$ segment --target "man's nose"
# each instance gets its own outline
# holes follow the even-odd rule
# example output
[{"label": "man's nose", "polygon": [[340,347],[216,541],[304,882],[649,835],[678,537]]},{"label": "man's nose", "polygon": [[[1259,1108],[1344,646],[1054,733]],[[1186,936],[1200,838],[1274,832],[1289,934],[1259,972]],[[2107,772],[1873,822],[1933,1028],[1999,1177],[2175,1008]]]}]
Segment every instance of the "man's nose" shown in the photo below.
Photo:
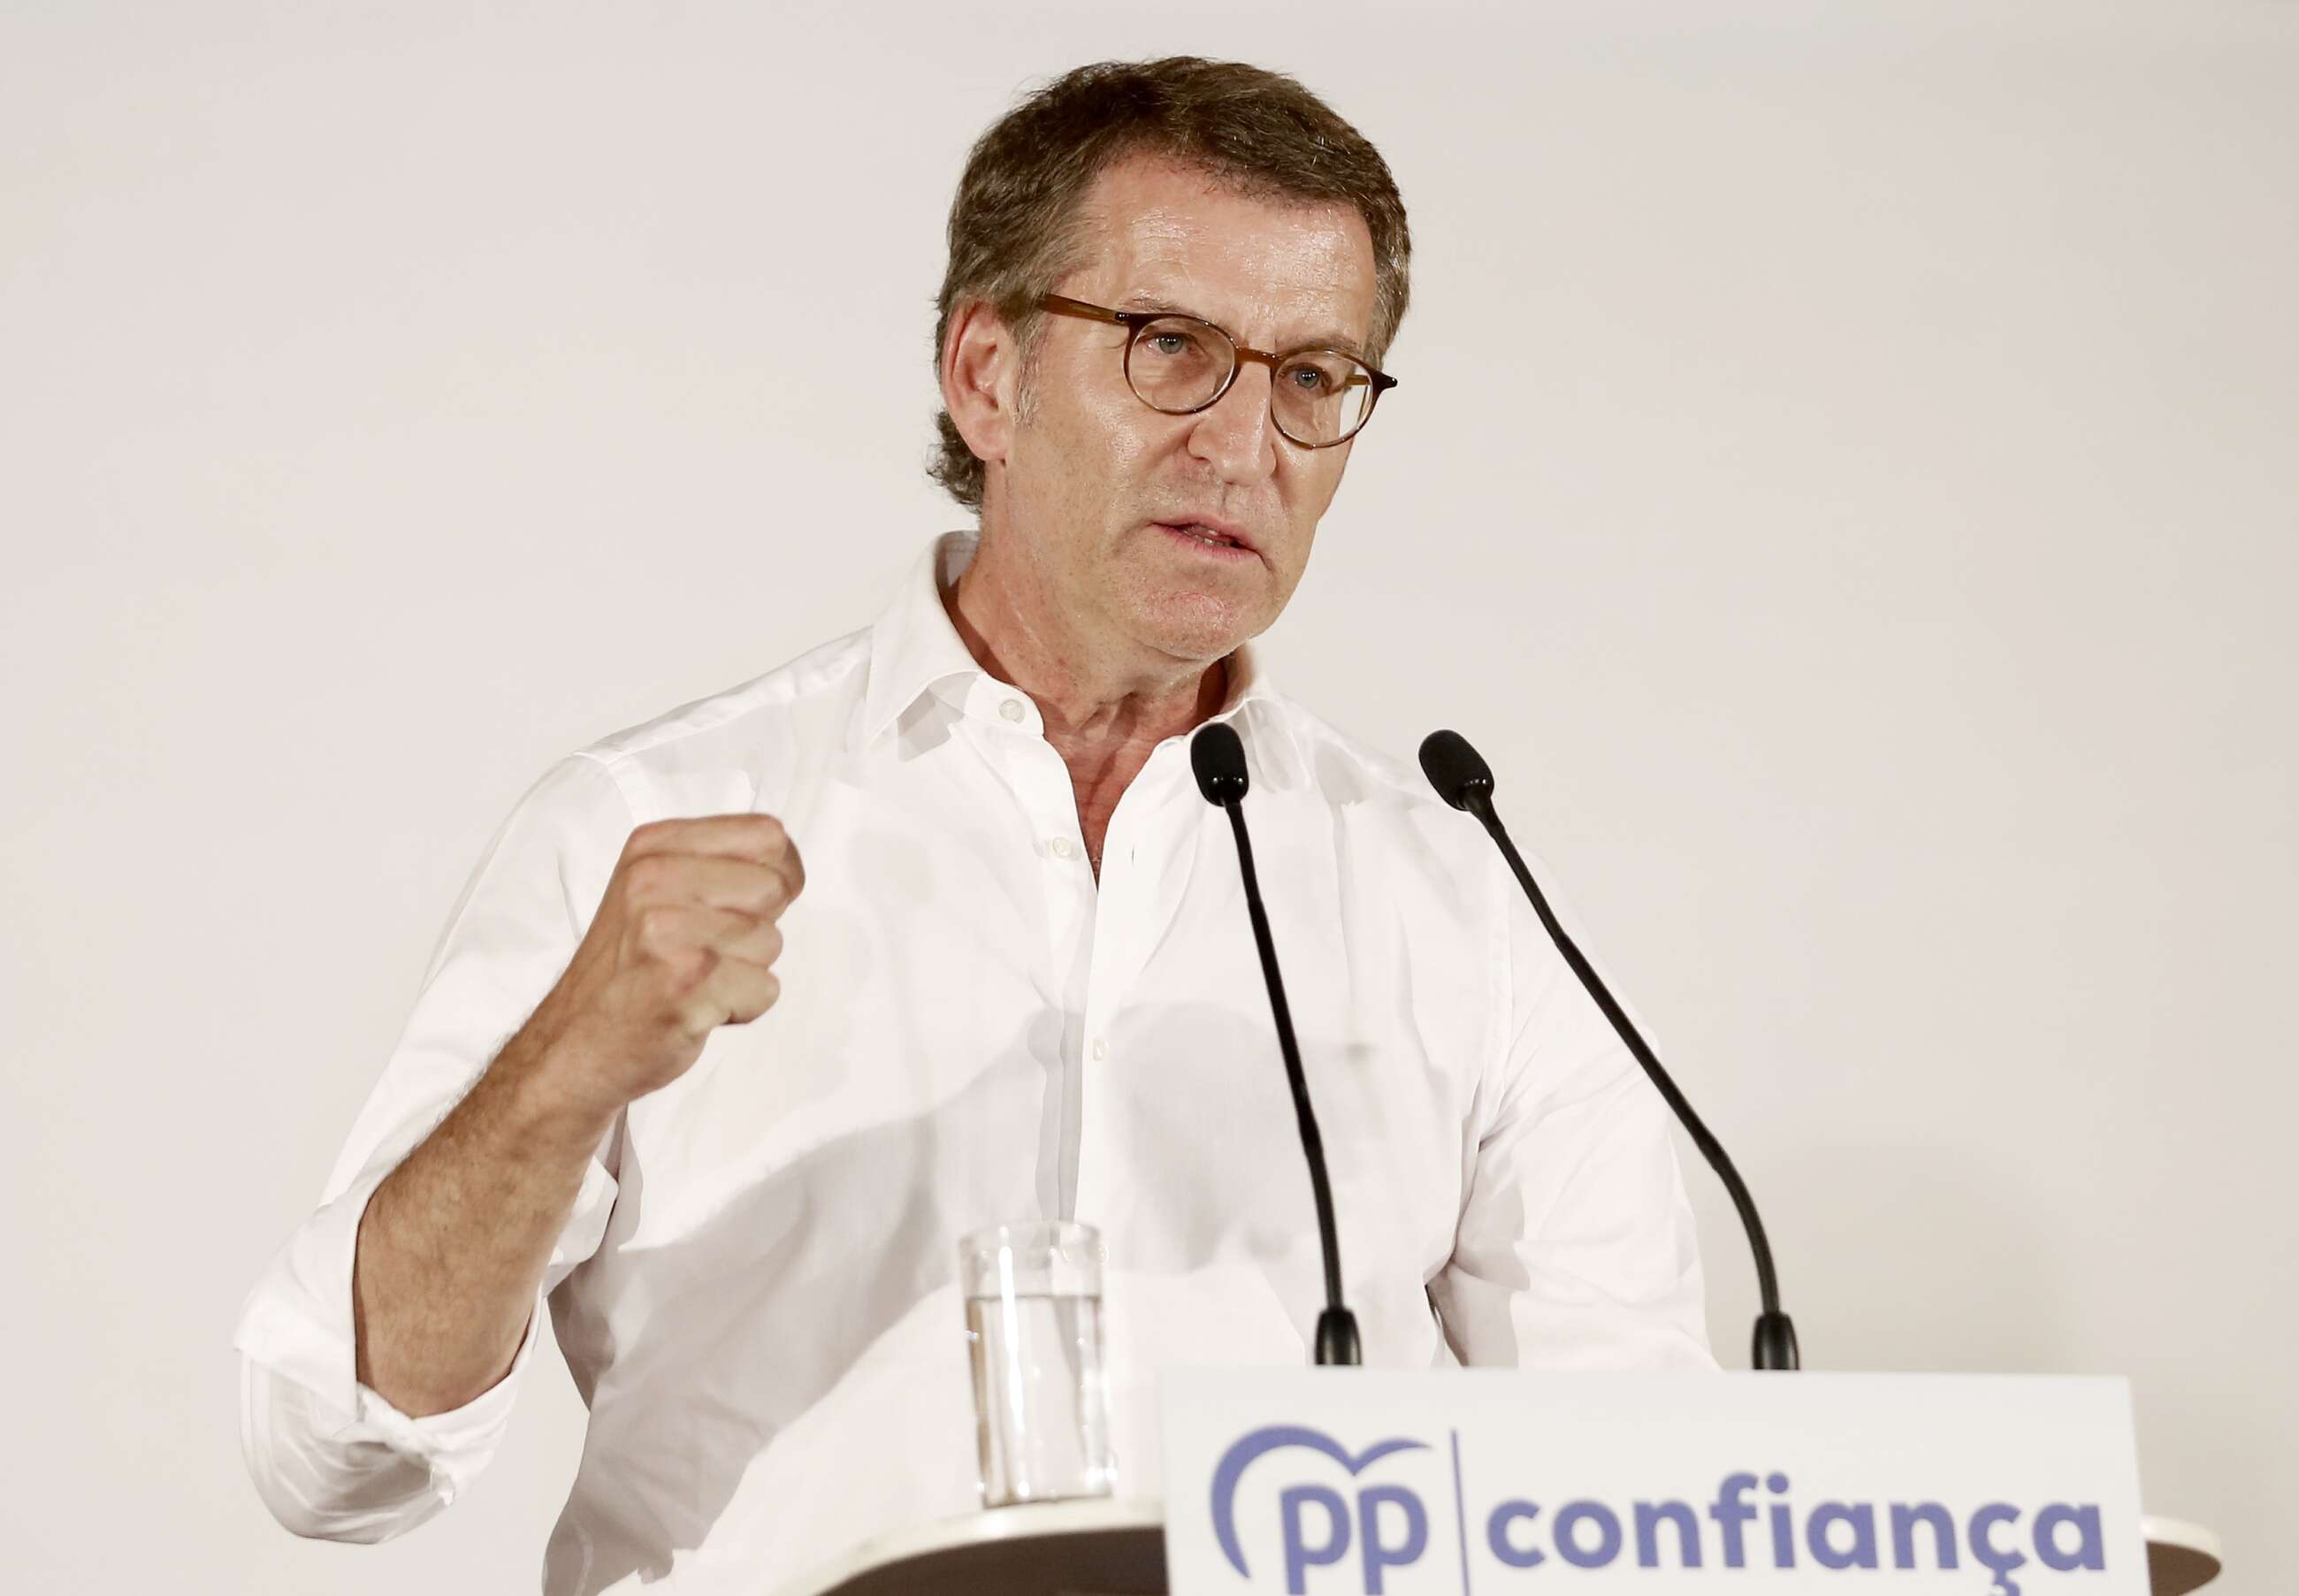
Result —
[{"label": "man's nose", "polygon": [[1241,482],[1264,479],[1274,472],[1276,439],[1271,411],[1272,372],[1257,362],[1243,362],[1227,391],[1211,406],[1197,414],[1189,439],[1190,453],[1208,462],[1224,481]]}]

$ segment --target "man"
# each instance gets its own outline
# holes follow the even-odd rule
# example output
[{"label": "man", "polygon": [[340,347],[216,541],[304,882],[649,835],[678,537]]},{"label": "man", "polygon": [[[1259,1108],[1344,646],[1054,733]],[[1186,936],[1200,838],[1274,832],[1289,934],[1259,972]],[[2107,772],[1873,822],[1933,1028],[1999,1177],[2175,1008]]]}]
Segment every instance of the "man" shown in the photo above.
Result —
[{"label": "man", "polygon": [[245,1449],[266,1501],[299,1534],[369,1541],[402,1532],[448,1503],[495,1447],[546,1301],[591,1417],[581,1469],[546,1556],[546,1590],[585,1593],[669,1577],[678,1590],[759,1590],[877,1533],[973,1506],[974,1462],[955,1238],[1004,1219],[1075,1216],[1102,1230],[1115,1439],[1125,1494],[1156,1492],[1151,1377],[1163,1363],[1302,1363],[1323,1292],[1309,1193],[1225,824],[1193,787],[1185,740],[1208,719],[1231,721],[1249,747],[1258,859],[1331,1161],[1351,1301],[1370,1365],[1707,1366],[1692,1230],[1660,1102],[1546,941],[1481,835],[1403,767],[1362,750],[1277,693],[1246,646],[1287,603],[1374,402],[1407,295],[1406,217],[1383,162],[1362,137],[1292,80],[1242,66],[1184,59],[1081,69],[1028,98],[977,144],[954,204],[938,344],[944,481],[981,528],[940,539],[877,623],[741,686],[606,739],[548,771],[505,821],[453,912],[408,1028],[311,1218],[261,1281],[245,1312]]}]

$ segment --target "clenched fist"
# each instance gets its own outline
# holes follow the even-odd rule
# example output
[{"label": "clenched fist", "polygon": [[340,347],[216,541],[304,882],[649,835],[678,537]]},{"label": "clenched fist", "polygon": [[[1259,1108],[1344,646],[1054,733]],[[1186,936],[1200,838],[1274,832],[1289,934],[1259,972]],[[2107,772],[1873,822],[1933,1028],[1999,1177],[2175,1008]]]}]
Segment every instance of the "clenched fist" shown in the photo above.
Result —
[{"label": "clenched fist", "polygon": [[776,921],[804,885],[800,856],[778,821],[768,814],[751,813],[656,821],[639,827],[629,835],[587,932],[563,976],[536,1010],[527,1028],[552,1056],[561,1087],[595,1112],[610,1113],[675,1080],[692,1067],[714,1027],[752,1021],[776,1002],[780,985],[772,967],[784,944]]}]

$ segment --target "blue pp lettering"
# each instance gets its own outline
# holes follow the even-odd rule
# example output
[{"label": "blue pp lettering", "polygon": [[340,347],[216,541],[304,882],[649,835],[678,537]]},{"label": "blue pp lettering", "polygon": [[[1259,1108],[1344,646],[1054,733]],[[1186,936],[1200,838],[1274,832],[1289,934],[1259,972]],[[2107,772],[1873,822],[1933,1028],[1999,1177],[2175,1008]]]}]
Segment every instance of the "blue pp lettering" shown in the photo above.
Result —
[{"label": "blue pp lettering", "polygon": [[[1305,1596],[1307,1568],[1336,1564],[1347,1552],[1350,1541],[1350,1522],[1347,1506],[1336,1492],[1316,1484],[1289,1487],[1280,1494],[1280,1506],[1289,1596]],[[1325,1510],[1327,1536],[1324,1543],[1312,1546],[1302,1538],[1304,1509],[1313,1503]]]},{"label": "blue pp lettering", "polygon": [[[1383,1596],[1385,1569],[1415,1563],[1426,1549],[1428,1526],[1425,1510],[1416,1494],[1402,1486],[1386,1485],[1367,1488],[1359,1493],[1359,1540],[1365,1568],[1365,1582],[1367,1596]],[[1383,1538],[1382,1508],[1394,1506],[1401,1510],[1404,1538],[1393,1543]]]}]

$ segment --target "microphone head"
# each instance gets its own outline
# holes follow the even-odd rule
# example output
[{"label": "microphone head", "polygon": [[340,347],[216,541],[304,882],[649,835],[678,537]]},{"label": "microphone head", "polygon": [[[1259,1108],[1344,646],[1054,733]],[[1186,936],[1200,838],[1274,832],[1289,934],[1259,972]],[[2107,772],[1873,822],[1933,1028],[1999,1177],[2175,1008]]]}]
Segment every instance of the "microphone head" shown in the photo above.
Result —
[{"label": "microphone head", "polygon": [[1494,779],[1490,767],[1473,747],[1457,732],[1442,728],[1425,738],[1419,749],[1419,763],[1436,793],[1453,807],[1473,812],[1481,807],[1489,807]]},{"label": "microphone head", "polygon": [[1191,767],[1199,790],[1208,802],[1221,808],[1241,802],[1248,790],[1249,782],[1244,748],[1239,734],[1228,722],[1214,721],[1201,726],[1192,736],[1190,748]]}]

